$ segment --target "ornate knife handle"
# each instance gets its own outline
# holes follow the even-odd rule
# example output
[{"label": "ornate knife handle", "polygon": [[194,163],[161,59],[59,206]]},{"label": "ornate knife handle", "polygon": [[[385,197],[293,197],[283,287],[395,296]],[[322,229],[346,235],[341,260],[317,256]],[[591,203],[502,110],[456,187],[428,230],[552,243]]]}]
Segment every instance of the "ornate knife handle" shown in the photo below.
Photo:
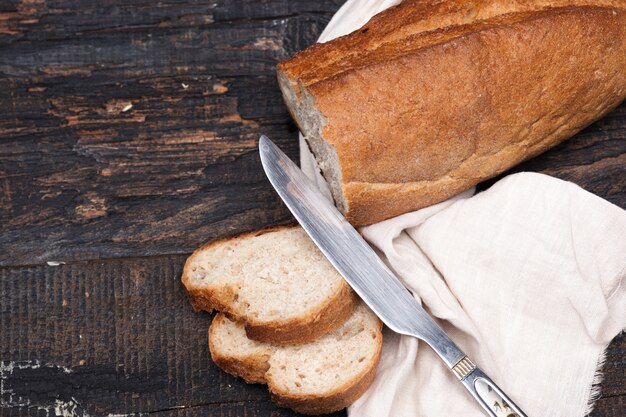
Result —
[{"label": "ornate knife handle", "polygon": [[490,417],[527,417],[521,409],[481,370],[475,366],[467,356],[465,356],[451,368],[453,372],[470,393],[483,408]]}]

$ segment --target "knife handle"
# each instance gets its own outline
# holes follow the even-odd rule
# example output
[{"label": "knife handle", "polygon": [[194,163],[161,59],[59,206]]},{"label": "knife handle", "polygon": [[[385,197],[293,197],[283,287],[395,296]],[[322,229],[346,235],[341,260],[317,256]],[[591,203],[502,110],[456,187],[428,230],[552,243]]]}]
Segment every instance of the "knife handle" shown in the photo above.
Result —
[{"label": "knife handle", "polygon": [[475,399],[491,417],[528,417],[480,368],[477,368],[466,355],[452,367],[452,371]]}]

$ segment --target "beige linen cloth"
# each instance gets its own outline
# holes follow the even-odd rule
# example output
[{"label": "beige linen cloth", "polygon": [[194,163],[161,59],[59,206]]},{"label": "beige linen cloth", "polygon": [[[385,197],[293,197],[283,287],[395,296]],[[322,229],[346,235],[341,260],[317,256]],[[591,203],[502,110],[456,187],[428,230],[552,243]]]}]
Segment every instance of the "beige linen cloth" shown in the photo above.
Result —
[{"label": "beige linen cloth", "polygon": [[[503,179],[486,191],[474,196],[472,190],[443,203],[363,228],[362,233],[415,296],[464,351],[532,417],[581,417],[590,412],[601,376],[599,372],[606,346],[626,325],[626,211],[570,183],[539,174],[521,173]],[[483,417],[483,412],[429,347],[413,338],[398,335],[386,329],[382,356],[373,385],[349,410],[350,417]],[[348,0],[331,21],[319,40],[326,41],[357,29],[373,15],[398,1]],[[317,170],[314,160],[301,140],[301,166],[329,196],[327,186]]]}]

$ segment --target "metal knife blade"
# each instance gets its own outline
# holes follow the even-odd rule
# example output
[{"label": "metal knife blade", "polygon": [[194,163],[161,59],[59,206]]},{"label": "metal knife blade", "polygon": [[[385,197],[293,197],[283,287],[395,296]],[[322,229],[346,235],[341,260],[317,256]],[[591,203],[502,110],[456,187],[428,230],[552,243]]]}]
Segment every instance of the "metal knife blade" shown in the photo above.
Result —
[{"label": "metal knife blade", "polygon": [[[495,396],[499,398],[521,417],[523,413],[461,350],[443,331],[415,299],[360,235],[312,183],[300,169],[274,144],[265,136],[261,136],[259,146],[261,161],[266,174],[272,185],[303,228],[332,264],[376,315],[393,331],[421,339],[432,347],[484,409],[493,417],[499,417],[495,406],[487,404]],[[489,398],[483,392],[489,392]]]},{"label": "metal knife blade", "polygon": [[445,343],[449,340],[440,328],[376,254],[360,235],[312,183],[300,169],[275,145],[263,135],[260,140],[260,150],[261,162],[271,183],[303,228],[324,254],[357,293],[389,328],[399,333],[416,337],[441,347],[443,351],[443,359],[451,366],[465,355],[458,349],[453,349]]}]

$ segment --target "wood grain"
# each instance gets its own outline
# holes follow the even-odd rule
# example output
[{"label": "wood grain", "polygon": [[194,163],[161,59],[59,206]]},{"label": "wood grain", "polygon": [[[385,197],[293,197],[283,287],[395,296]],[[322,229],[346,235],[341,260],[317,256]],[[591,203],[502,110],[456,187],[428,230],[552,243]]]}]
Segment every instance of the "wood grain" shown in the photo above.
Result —
[{"label": "wood grain", "polygon": [[[114,415],[294,417],[296,413],[272,406],[265,387],[248,385],[219,371],[210,361],[205,337],[210,315],[193,313],[178,281],[186,255],[205,241],[264,226],[292,221],[262,173],[255,147],[259,134],[266,133],[293,157],[297,156],[297,132],[283,104],[274,76],[274,63],[313,43],[343,0],[310,1],[172,0],[153,2],[134,0],[0,0],[0,266],[0,416],[101,416]],[[626,200],[626,104],[561,146],[512,170],[539,171],[571,181],[624,208]],[[609,347],[601,393],[593,417],[622,417],[626,415],[626,337],[620,336]],[[55,259],[69,262],[53,268],[44,263]]]},{"label": "wood grain", "polygon": [[0,337],[1,350],[2,406],[25,412],[52,410],[55,406],[80,410],[83,415],[101,415],[174,411],[184,407],[200,407],[236,415],[242,410],[272,411],[276,416],[296,415],[269,405],[267,389],[260,385],[247,385],[221,371],[211,362],[207,342],[207,331],[211,318],[210,314],[193,312],[179,280],[185,257],[171,256],[138,259],[80,263],[55,267],[5,268],[0,271],[0,293],[2,297],[0,324],[3,331]]},{"label": "wood grain", "polygon": [[0,265],[34,264],[53,259],[71,260],[188,252],[210,238],[288,221],[289,216],[259,169],[256,145],[260,133],[268,134],[292,156],[297,156],[296,131],[283,104],[274,74],[275,62],[313,42],[341,2],[272,1],[260,5],[255,2],[167,1],[155,4],[143,1],[96,1],[42,1],[2,2],[0,8],[0,181],[0,221],[4,227],[0,242]]},{"label": "wood grain", "polygon": [[[293,416],[297,414],[270,405],[267,389],[260,385],[250,385],[221,371],[211,362],[207,342],[207,331],[212,315],[193,312],[179,280],[185,256],[160,257],[77,263],[55,267],[43,266],[0,269],[0,291],[2,303],[0,309],[0,346],[2,393],[0,401],[0,414],[4,415],[6,406],[13,415],[44,415],[58,407],[87,416],[136,413],[162,413],[166,415],[245,415]],[[179,411],[183,408],[197,409],[185,414]]]},{"label": "wood grain", "polygon": [[[55,407],[82,416],[105,416],[110,414],[153,413],[170,416],[297,416],[293,412],[270,405],[266,387],[259,385],[250,385],[221,371],[211,362],[207,344],[207,329],[212,315],[193,312],[180,282],[185,256],[175,255],[145,258],[79,262],[55,267],[45,266],[0,268],[0,380],[3,384],[0,399],[0,415],[54,415]],[[624,380],[626,336],[614,340],[608,351],[601,399],[593,416],[623,416],[619,408],[626,397]],[[459,384],[459,395],[466,395]]]}]

